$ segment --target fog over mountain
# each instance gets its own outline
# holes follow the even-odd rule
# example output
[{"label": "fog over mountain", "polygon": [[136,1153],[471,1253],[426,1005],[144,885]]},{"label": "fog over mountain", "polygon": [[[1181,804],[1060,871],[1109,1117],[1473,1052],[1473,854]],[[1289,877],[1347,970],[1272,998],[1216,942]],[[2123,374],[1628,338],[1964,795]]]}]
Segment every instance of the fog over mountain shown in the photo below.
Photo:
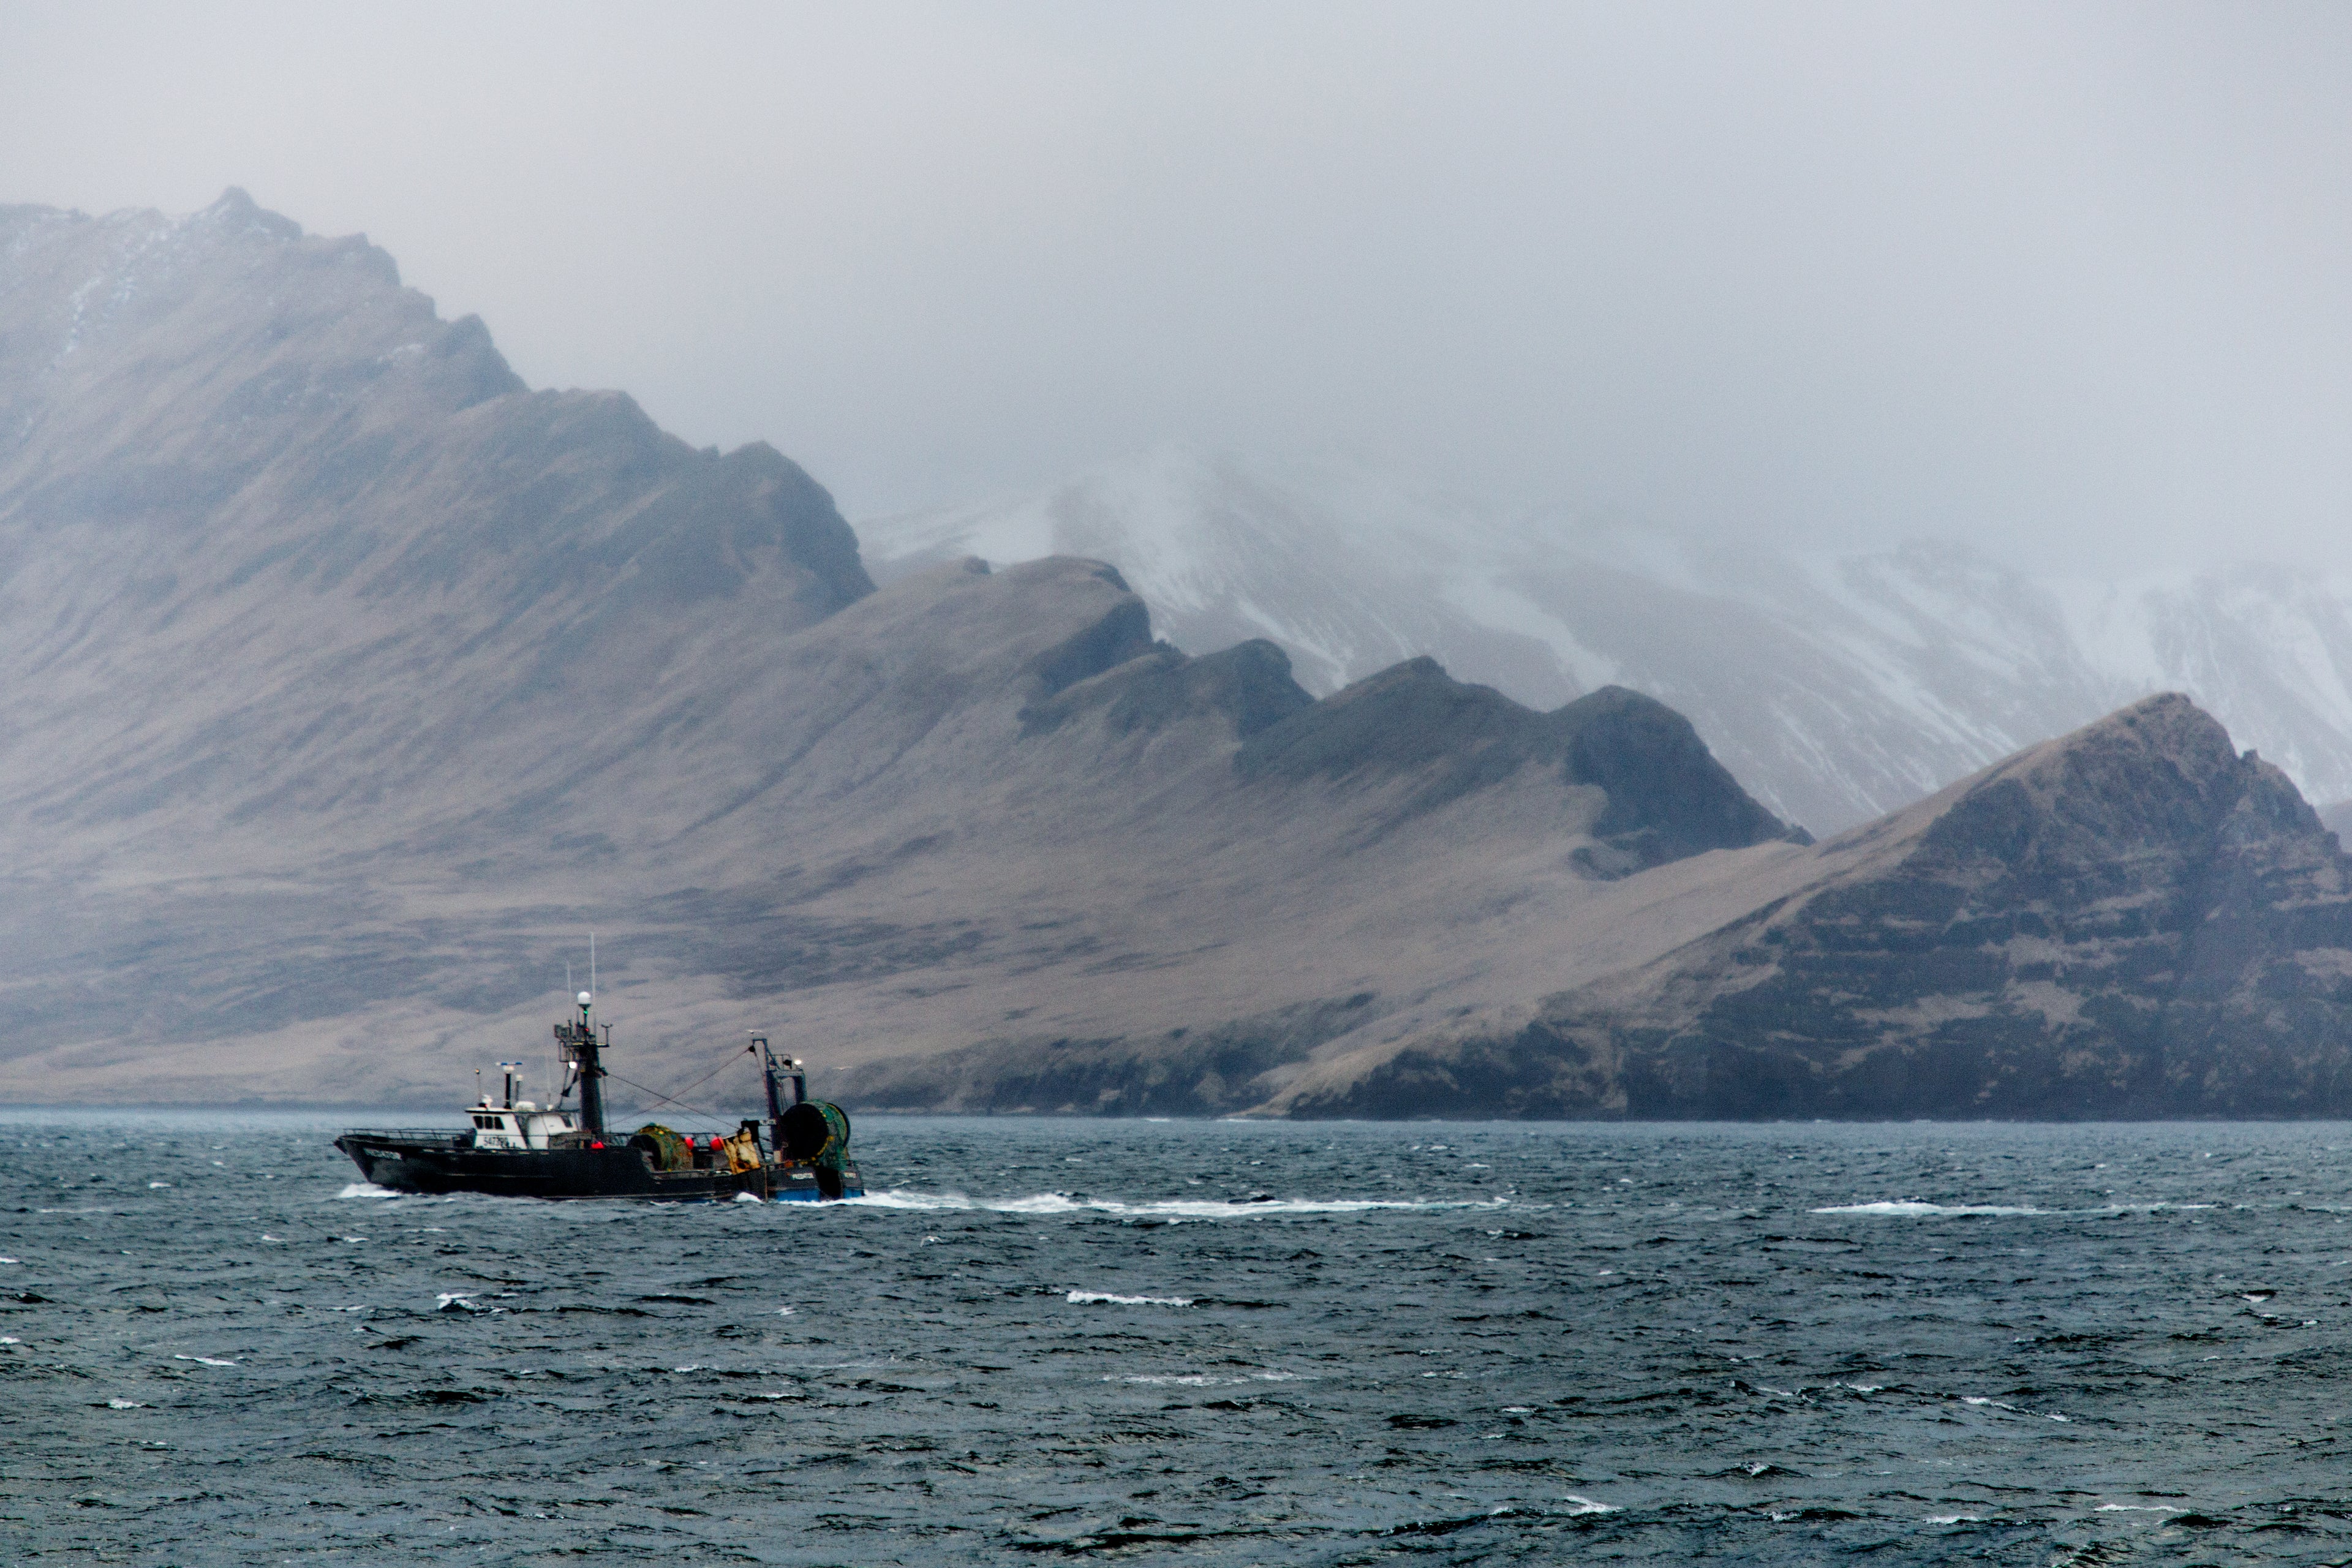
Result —
[{"label": "fog over mountain", "polygon": [[2158,690],[2188,692],[2319,801],[2352,798],[2352,577],[2258,563],[2101,580],[2037,577],[1961,540],[1922,540],[1881,552],[1816,555],[1493,510],[1460,498],[1419,494],[1360,466],[1258,463],[1164,447],[1028,494],[857,523],[874,569],[968,553],[1007,562],[1072,552],[1118,563],[1170,640],[1193,650],[1263,636],[1285,648],[1307,688],[1326,692],[1418,651],[1433,654],[1454,674],[1543,708],[1613,681],[1653,694],[1689,716],[1716,754],[1774,811],[1819,832],[1836,832],[1909,803],[1994,761]]},{"label": "fog over mountain", "polygon": [[1790,552],[1874,553],[1916,536],[1962,536],[2029,570],[2111,576],[2247,556],[2326,563],[2338,547],[2352,471],[2352,232],[2340,195],[2352,170],[2352,14],[2315,1],[1927,6],[1805,0],[1768,7],[1356,0],[1168,6],[709,0],[684,17],[616,1],[371,8],[230,0],[199,8],[128,0],[0,14],[0,202],[190,211],[234,183],[323,233],[368,232],[453,317],[479,313],[532,385],[623,387],[693,446],[774,442],[866,518],[1026,491],[1164,440],[1268,459],[1349,454],[1498,505]]},{"label": "fog over mountain", "polygon": [[[877,587],[824,489],[771,447],[692,448],[616,394],[530,390],[475,320],[446,321],[365,240],[318,238],[234,191],[193,216],[0,207],[0,951],[12,1027],[0,1046],[0,1095],[11,1100],[404,1100],[447,1105],[482,1064],[531,1052],[593,928],[620,1087],[638,1097],[695,1084],[762,1027],[817,1066],[817,1085],[862,1106],[1153,1114],[2344,1114],[2352,1099],[2352,866],[2289,781],[2180,695],[2155,697],[1818,846],[1749,794],[1675,707],[1621,684],[1530,707],[1416,653],[1318,698],[1264,637],[1186,651],[1159,638],[1142,582],[1195,585],[1191,612],[1278,629],[1316,605],[1236,597],[1200,552],[899,563]],[[1299,535],[1287,581],[1335,584],[1317,647],[1340,676],[1381,592],[1435,560]],[[1773,673],[1718,609],[1722,668]],[[1990,596],[1981,567],[1927,561],[1911,573]],[[1636,615],[1668,597],[1624,570],[1606,584]],[[1524,632],[1485,646],[1556,655],[1562,644]]]}]

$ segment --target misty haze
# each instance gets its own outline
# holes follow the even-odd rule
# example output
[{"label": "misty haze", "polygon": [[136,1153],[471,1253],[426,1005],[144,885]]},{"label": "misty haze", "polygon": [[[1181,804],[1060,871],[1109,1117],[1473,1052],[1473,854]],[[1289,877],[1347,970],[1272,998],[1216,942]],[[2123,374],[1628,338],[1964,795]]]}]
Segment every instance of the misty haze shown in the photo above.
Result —
[{"label": "misty haze", "polygon": [[2341,527],[2352,462],[2352,22],[2323,6],[1488,7],[1302,5],[1115,10],[1065,6],[18,9],[0,23],[0,1367],[17,1396],[0,1489],[27,1562],[497,1561],[992,1562],[1053,1556],[1202,1562],[2337,1561],[2352,1545],[2333,1459],[2352,1138],[2352,584]]}]

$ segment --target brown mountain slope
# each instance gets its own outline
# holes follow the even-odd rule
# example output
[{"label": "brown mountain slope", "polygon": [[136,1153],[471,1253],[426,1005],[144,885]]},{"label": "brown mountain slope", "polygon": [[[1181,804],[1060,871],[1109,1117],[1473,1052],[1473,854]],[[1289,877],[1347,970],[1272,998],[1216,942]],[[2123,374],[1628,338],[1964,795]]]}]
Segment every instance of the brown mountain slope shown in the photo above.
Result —
[{"label": "brown mountain slope", "polygon": [[[475,321],[445,322],[364,240],[311,237],[235,194],[190,218],[0,208],[0,984],[9,1008],[0,1097],[444,1099],[544,1031],[539,1013],[596,929],[612,1016],[641,1081],[682,1082],[748,1026],[773,1027],[827,1066],[1075,1036],[1142,1051],[1171,1031],[1227,1030],[1272,1065],[1364,1018],[1522,994],[1500,938],[1636,868],[1781,832],[1663,708],[1622,692],[1539,716],[1415,662],[1318,707],[1263,644],[1192,660],[1153,645],[1141,605],[1108,567],[1060,560],[994,575],[953,565],[876,595],[825,493],[773,451],[698,452],[659,431],[623,396],[523,388]],[[1197,1095],[1204,1109],[1262,1100],[1265,1086]]]},{"label": "brown mountain slope", "polygon": [[617,395],[525,391],[475,319],[446,323],[363,239],[317,239],[234,193],[190,218],[0,207],[0,666],[13,672],[0,745],[0,805],[16,820],[155,857],[195,837],[235,837],[247,862],[314,865],[318,856],[479,827],[486,796],[499,802],[498,834],[546,833],[576,771],[576,743],[618,694],[692,676],[714,641],[740,647],[816,620],[871,591],[850,533],[822,489],[772,449],[695,452]]},{"label": "brown mountain slope", "polygon": [[[563,812],[597,833],[552,856],[530,836],[482,855],[419,843],[270,883],[256,876],[77,884],[64,905],[87,923],[50,937],[50,972],[19,980],[20,1030],[0,1091],[97,1094],[128,1082],[196,1098],[259,1088],[288,1095],[426,1096],[488,1052],[536,1035],[545,986],[526,975],[562,937],[597,928],[625,1047],[615,1068],[640,1081],[679,1081],[748,1024],[777,1028],[865,1100],[1065,1109],[1231,1110],[1260,1102],[1317,1044],[1353,1027],[1533,994],[1574,975],[1549,935],[1608,890],[1666,875],[1618,876],[1690,845],[1787,832],[1719,773],[1673,715],[1625,692],[1539,716],[1415,665],[1315,705],[1268,644],[1191,660],[1150,641],[1138,602],[1107,566],[1052,560],[992,575],[975,563],[896,583],[818,623],[773,639],[730,680],[641,695],[610,751],[589,745]],[[182,1038],[155,1039],[153,1016],[90,988],[110,960],[172,991]],[[1097,1063],[1078,1079],[1056,1067],[1041,1102],[1033,1063],[1067,1057],[1073,1040]],[[1171,1090],[1151,1089],[1207,1040],[1224,1053]],[[128,944],[117,921],[134,909],[163,910]],[[1244,768],[1248,755],[1313,756],[1314,766]],[[121,1024],[121,1047],[93,1047],[91,1020]],[[1394,705],[1424,728],[1360,721]],[[1578,778],[1606,761],[1611,784]]]},{"label": "brown mountain slope", "polygon": [[2220,726],[2181,697],[2165,695],[2025,752],[1915,806],[1810,851],[1809,875],[1784,891],[1755,885],[1727,897],[1715,930],[1646,963],[1557,994],[1517,1016],[1487,1015],[1385,1049],[1322,1061],[1275,1102],[1288,1114],[1455,1114],[1497,1110],[1533,1116],[2073,1117],[2341,1115],[2352,1109],[2352,863],[2283,774],[2251,754],[2238,757]]}]

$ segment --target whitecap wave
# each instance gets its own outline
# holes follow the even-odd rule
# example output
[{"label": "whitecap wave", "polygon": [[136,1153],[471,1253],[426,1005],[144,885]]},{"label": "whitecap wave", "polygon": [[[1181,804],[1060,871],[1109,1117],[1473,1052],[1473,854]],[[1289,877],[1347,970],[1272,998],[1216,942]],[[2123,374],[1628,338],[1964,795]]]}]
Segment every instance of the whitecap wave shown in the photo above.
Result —
[{"label": "whitecap wave", "polygon": [[1073,1289],[1067,1292],[1066,1300],[1072,1304],[1105,1304],[1187,1307],[1193,1304],[1193,1299],[1119,1294]]},{"label": "whitecap wave", "polygon": [[345,1185],[336,1195],[340,1199],[368,1198],[394,1198],[407,1195],[396,1190],[384,1187],[367,1182],[354,1182]]},{"label": "whitecap wave", "polygon": [[960,1194],[887,1190],[844,1201],[848,1205],[922,1212],[972,1211],[1046,1216],[1094,1213],[1122,1216],[1175,1219],[1244,1219],[1269,1215],[1349,1214],[1381,1210],[1469,1209],[1507,1206],[1509,1199],[1430,1201],[1357,1199],[1150,1200],[1132,1202],[1112,1199],[1075,1198],[1056,1192],[1007,1199],[977,1199]]}]

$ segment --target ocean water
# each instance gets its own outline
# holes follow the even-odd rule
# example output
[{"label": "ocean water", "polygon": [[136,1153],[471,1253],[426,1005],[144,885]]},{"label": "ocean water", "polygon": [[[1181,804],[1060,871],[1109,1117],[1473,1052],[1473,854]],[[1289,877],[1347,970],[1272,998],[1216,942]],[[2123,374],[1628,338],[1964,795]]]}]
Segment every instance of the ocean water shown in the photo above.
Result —
[{"label": "ocean water", "polygon": [[857,1150],[875,1196],[845,1205],[646,1205],[376,1196],[328,1143],[341,1119],[283,1115],[0,1111],[0,1557],[25,1563],[946,1563],[1084,1560],[1213,1564],[1672,1563],[2323,1563],[2352,1555],[2352,1130],[2341,1125],[1285,1125],[861,1118]]}]

